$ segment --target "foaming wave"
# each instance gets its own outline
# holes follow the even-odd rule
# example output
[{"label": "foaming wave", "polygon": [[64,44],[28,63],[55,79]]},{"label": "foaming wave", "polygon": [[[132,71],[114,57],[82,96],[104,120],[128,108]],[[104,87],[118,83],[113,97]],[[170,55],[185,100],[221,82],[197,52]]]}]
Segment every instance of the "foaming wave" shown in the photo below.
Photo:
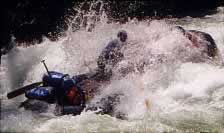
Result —
[{"label": "foaming wave", "polygon": [[[223,129],[223,118],[224,102],[223,97],[224,93],[223,88],[224,82],[222,76],[224,72],[222,67],[212,63],[200,54],[197,49],[190,49],[184,46],[189,42],[180,32],[173,30],[171,25],[162,20],[158,21],[130,21],[125,24],[113,23],[107,23],[105,16],[103,21],[94,22],[94,27],[91,32],[82,27],[74,33],[70,28],[66,33],[66,36],[61,38],[56,42],[45,40],[42,44],[27,48],[19,47],[4,57],[3,66],[10,66],[5,77],[0,79],[5,79],[11,82],[12,88],[19,86],[18,84],[27,84],[33,82],[40,81],[42,74],[46,72],[40,61],[45,58],[49,70],[58,71],[72,75],[93,71],[96,67],[96,61],[99,54],[109,41],[116,37],[117,32],[121,29],[128,31],[128,44],[123,50],[125,57],[113,70],[114,74],[110,83],[102,87],[100,94],[96,95],[92,101],[96,102],[105,97],[115,94],[122,94],[120,101],[115,108],[115,113],[123,113],[129,119],[125,120],[120,120],[108,115],[97,115],[93,112],[83,112],[78,116],[74,116],[68,115],[55,118],[43,119],[38,118],[35,121],[32,113],[28,116],[26,111],[21,115],[10,116],[6,119],[0,121],[6,124],[3,125],[4,131],[11,131],[38,132],[95,132],[105,131],[143,132],[184,131],[193,129],[188,131],[196,131],[217,129],[218,131]],[[223,35],[221,32],[220,24],[207,24],[207,21],[204,26],[197,28],[203,31],[207,31],[213,35],[221,51],[223,51]],[[24,78],[19,80],[17,85],[11,80],[17,75]],[[25,125],[10,127],[19,121]],[[195,23],[186,27],[194,28],[198,25]],[[10,90],[6,84],[3,90]],[[21,72],[18,75],[17,71]]]},{"label": "foaming wave", "polygon": [[131,121],[128,121],[117,119],[108,115],[96,115],[95,113],[91,112],[84,112],[80,115],[75,117],[70,115],[59,117],[54,119],[48,120],[44,123],[40,124],[41,125],[34,129],[34,131],[44,133],[49,131],[54,132],[147,132],[151,131],[152,132],[173,131],[178,131],[177,129],[173,129],[172,127],[159,123],[153,119],[147,119]]},{"label": "foaming wave", "polygon": [[[186,87],[180,85],[180,88],[184,88],[187,90],[186,94],[183,90],[179,90],[179,95],[177,94],[177,98],[173,98],[165,95],[165,96],[158,98],[156,96],[160,95],[160,92],[168,90],[167,91],[177,88],[172,86],[173,81],[177,87],[180,81],[174,82],[176,77],[176,71],[182,67],[182,63],[189,61],[194,61],[195,57],[201,57],[199,52],[184,47],[184,43],[188,43],[182,35],[176,31],[171,31],[169,26],[163,22],[154,21],[148,25],[148,22],[141,22],[136,25],[130,24],[124,25],[130,34],[129,38],[131,42],[128,47],[124,50],[126,59],[119,64],[115,70],[115,75],[114,79],[111,84],[106,87],[102,88],[102,92],[101,97],[105,97],[112,94],[121,92],[125,95],[118,106],[116,111],[125,113],[129,118],[138,118],[142,116],[144,117],[145,112],[148,110],[147,103],[150,103],[152,107],[155,107],[155,110],[163,110],[165,107],[155,104],[160,101],[166,101],[165,105],[169,107],[177,108],[180,104],[175,100],[179,97],[187,98],[193,95],[204,95],[205,92],[208,91],[211,86],[215,88],[216,83],[214,83],[212,79],[209,84],[204,84],[204,87],[200,86],[196,88],[191,87],[204,83],[203,79],[202,77],[202,81],[200,77],[196,83],[190,83],[186,85]],[[143,74],[139,73],[138,70],[134,69],[133,72],[124,78],[120,78],[119,70],[128,68],[130,64],[132,68],[132,66],[136,66],[143,61],[149,64],[145,66]],[[198,90],[192,94],[187,93],[188,91],[190,92],[196,89]],[[218,69],[213,67],[212,68],[212,64],[206,64],[213,69]],[[202,75],[203,72],[199,71],[197,75]],[[171,94],[174,95],[178,92],[172,91]],[[198,69],[205,67],[200,64]],[[221,87],[223,81],[219,81],[221,82]],[[167,110],[171,110],[168,107]],[[213,71],[210,73],[214,73]],[[188,80],[192,81],[191,79]]]}]

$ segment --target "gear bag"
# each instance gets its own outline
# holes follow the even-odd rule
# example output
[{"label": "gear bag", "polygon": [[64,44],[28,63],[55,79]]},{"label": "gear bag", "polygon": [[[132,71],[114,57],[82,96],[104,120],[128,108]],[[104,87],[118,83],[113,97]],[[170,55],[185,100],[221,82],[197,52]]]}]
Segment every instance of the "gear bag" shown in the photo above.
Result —
[{"label": "gear bag", "polygon": [[51,88],[47,87],[37,87],[33,89],[26,92],[25,91],[25,96],[29,99],[35,99],[40,100],[47,101],[52,97],[51,94]]}]

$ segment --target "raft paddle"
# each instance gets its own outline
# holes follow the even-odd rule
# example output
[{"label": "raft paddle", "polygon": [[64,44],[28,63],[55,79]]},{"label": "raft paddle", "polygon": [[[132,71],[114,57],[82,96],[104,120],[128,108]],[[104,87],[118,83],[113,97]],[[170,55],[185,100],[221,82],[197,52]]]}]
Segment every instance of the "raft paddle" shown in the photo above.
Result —
[{"label": "raft paddle", "polygon": [[49,76],[51,76],[49,71],[45,63],[45,60],[40,61],[43,63],[46,70]]},{"label": "raft paddle", "polygon": [[38,82],[27,85],[21,88],[20,88],[8,93],[7,96],[8,99],[10,99],[22,94],[26,92],[25,91],[31,90],[32,89],[38,86],[43,83],[42,81],[40,82]]}]

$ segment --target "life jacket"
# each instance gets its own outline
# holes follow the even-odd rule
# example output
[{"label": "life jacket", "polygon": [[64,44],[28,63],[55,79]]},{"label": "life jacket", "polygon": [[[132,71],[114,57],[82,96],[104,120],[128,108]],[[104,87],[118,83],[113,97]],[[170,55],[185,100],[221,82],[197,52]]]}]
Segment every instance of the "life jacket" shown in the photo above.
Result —
[{"label": "life jacket", "polygon": [[74,86],[70,88],[66,93],[66,99],[69,105],[79,105],[83,104],[82,101],[83,103],[82,95],[84,95],[80,93],[77,87],[78,86]]}]

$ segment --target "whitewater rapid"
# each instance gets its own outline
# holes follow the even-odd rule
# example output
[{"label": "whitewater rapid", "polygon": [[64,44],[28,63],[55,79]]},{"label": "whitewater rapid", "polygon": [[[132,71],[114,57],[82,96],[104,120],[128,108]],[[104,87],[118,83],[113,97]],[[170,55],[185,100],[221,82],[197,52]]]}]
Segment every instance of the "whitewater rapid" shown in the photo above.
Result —
[{"label": "whitewater rapid", "polygon": [[[113,23],[106,23],[105,18],[95,24],[94,29],[90,32],[83,27],[75,32],[70,29],[66,32],[66,37],[61,37],[58,41],[54,42],[47,39],[40,44],[28,47],[16,47],[7,54],[2,56],[1,75],[1,131],[18,132],[123,132],[197,132],[201,131],[224,132],[224,67],[219,63],[208,60],[203,60],[203,62],[194,62],[191,57],[200,55],[194,50],[183,47],[188,41],[180,32],[172,30],[171,26],[180,25],[189,30],[199,30],[209,33],[214,39],[219,49],[220,57],[224,57],[224,25],[223,8],[219,7],[219,13],[201,18],[192,18],[188,17],[181,19],[148,20],[142,21],[131,20],[125,24]],[[92,101],[93,103],[106,96],[118,93],[123,93],[121,101],[116,107],[115,113],[120,112],[124,113],[128,120],[122,120],[106,115],[98,115],[91,111],[83,112],[77,116],[68,115],[55,117],[50,109],[47,113],[37,114],[18,108],[19,103],[25,99],[23,95],[11,100],[5,98],[6,93],[16,88],[33,82],[40,81],[45,70],[40,61],[45,59],[49,69],[52,70],[75,75],[92,71],[96,68],[96,62],[97,58],[107,42],[115,38],[117,32],[121,29],[128,31],[128,45],[123,49],[125,54],[125,59],[117,65],[113,71],[115,73],[110,83],[101,87],[101,93],[96,95]],[[135,66],[133,71],[124,76],[119,73],[124,68]],[[139,72],[136,67],[143,62],[148,63],[143,72]]]}]

